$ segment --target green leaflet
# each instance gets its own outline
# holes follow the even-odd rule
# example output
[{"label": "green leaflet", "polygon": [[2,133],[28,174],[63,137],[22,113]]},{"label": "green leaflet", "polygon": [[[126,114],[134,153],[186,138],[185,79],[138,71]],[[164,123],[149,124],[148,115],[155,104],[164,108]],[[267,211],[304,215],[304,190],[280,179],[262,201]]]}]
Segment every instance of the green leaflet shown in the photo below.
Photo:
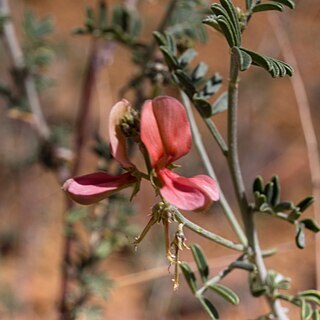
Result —
[{"label": "green leaflet", "polygon": [[216,309],[211,302],[207,299],[203,297],[200,297],[199,300],[202,305],[212,320],[214,320],[219,319],[219,315]]},{"label": "green leaflet", "polygon": [[238,296],[234,291],[227,287],[221,284],[216,284],[212,285],[209,285],[208,287],[229,302],[234,305],[237,305],[239,302],[240,301]]},{"label": "green leaflet", "polygon": [[209,274],[209,268],[207,263],[206,258],[200,246],[196,244],[193,244],[191,247],[192,253],[195,261],[197,265],[197,267],[203,282],[207,281]]},{"label": "green leaflet", "polygon": [[239,48],[243,51],[250,55],[252,59],[252,64],[263,68],[268,71],[271,76],[273,77],[277,77],[292,76],[293,74],[293,69],[291,66],[284,62],[258,53],[244,48]]},{"label": "green leaflet", "polygon": [[271,1],[270,2],[258,4],[257,5],[253,7],[252,11],[255,12],[269,11],[272,10],[281,11],[283,10],[283,6],[279,3]]},{"label": "green leaflet", "polygon": [[192,292],[195,294],[197,290],[196,278],[190,266],[185,262],[181,262],[180,265],[180,269],[181,269],[186,281],[188,284]]}]

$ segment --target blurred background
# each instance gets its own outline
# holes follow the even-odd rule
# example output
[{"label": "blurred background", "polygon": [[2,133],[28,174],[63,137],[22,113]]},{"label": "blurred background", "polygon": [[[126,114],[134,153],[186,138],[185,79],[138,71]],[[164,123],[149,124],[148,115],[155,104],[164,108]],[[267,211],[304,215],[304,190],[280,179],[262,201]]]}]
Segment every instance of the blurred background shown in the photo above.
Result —
[{"label": "blurred background", "polygon": [[[66,206],[60,183],[52,172],[38,162],[39,140],[27,117],[8,109],[6,98],[0,99],[0,182],[0,318],[6,320],[57,319],[57,308],[61,286],[61,268],[63,252],[64,219]],[[282,198],[297,202],[312,193],[309,164],[295,96],[290,78],[273,79],[262,69],[253,68],[241,75],[240,96],[239,150],[246,186],[250,190],[254,178],[259,174],[267,180],[277,173],[282,185]],[[98,267],[112,281],[107,299],[97,298],[94,302],[103,306],[104,319],[120,320],[163,319],[208,319],[182,279],[179,291],[173,292],[165,254],[162,227],[156,225],[135,251],[131,243],[133,236],[123,236],[120,245]],[[91,44],[89,36],[76,36],[71,33],[74,28],[83,25],[85,5],[96,5],[95,1],[73,0],[11,0],[12,19],[22,45],[26,36],[23,27],[26,10],[30,10],[37,19],[51,16],[54,28],[47,41],[52,51],[52,62],[42,70],[48,84],[40,95],[45,117],[57,138],[61,137],[66,146],[72,147],[76,125],[76,116],[80,105],[85,72]],[[318,0],[298,1],[295,11],[286,9],[281,19],[292,45],[307,92],[315,128],[320,135],[320,117],[319,109],[320,91],[320,5]],[[98,158],[92,150],[97,133],[107,140],[108,112],[113,104],[119,100],[119,90],[136,71],[127,48],[117,44],[109,61],[97,71],[90,113],[86,118],[87,131],[79,174],[93,172],[97,168]],[[294,243],[295,230],[293,226],[260,214],[257,220],[263,250],[278,247],[278,254],[266,260],[267,265],[293,280],[291,292],[314,288],[316,284],[315,249],[314,233],[306,233],[306,248],[300,251]],[[240,296],[240,306],[231,306],[219,297],[211,296],[221,315],[221,319],[255,319],[269,308],[263,299],[251,297],[248,290],[247,275],[244,271],[235,271],[223,281]],[[271,20],[267,17],[280,13],[262,14],[253,17],[244,37],[244,46],[277,58],[283,59]],[[207,61],[211,73],[219,72],[226,81],[228,77],[228,48],[223,38],[210,29],[208,44],[197,44],[198,55],[196,61]],[[224,158],[199,117],[196,117],[211,160],[216,170],[221,187],[237,213],[232,186]],[[128,219],[131,234],[137,235],[147,223],[149,210],[155,202],[154,193],[148,185],[143,185],[142,190],[129,206],[133,211]],[[218,205],[214,205],[204,213],[186,213],[187,217],[215,232],[236,241],[236,237]],[[143,25],[141,38],[146,41],[150,40],[166,7],[166,1],[142,0],[137,3]],[[188,243],[198,242],[203,247],[210,263],[211,274],[215,274],[236,257],[233,252],[203,239],[187,231]],[[178,162],[183,165],[182,173],[187,176],[206,172],[194,148],[191,153]],[[0,67],[1,83],[10,83],[11,63],[4,46],[0,43]],[[221,131],[226,137],[226,114],[222,113],[213,118]],[[182,260],[192,261],[191,253],[184,249]],[[299,319],[296,309],[292,309],[291,319]],[[78,319],[91,319],[89,313],[80,315]],[[312,217],[313,212],[310,208],[304,215]],[[121,1],[107,1],[111,7]]]}]

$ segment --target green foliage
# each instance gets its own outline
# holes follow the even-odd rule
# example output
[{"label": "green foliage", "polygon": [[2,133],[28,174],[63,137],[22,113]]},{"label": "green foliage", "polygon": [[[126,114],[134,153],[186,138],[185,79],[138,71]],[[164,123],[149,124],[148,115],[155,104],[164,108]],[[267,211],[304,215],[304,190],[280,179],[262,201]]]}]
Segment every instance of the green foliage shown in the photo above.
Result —
[{"label": "green foliage", "polygon": [[[100,270],[100,265],[111,253],[121,249],[128,244],[127,237],[136,233],[132,226],[128,223],[129,216],[133,214],[133,210],[127,199],[115,195],[109,198],[108,204],[99,204],[92,213],[87,207],[75,207],[66,215],[67,236],[74,240],[76,245],[75,251],[76,255],[75,259],[69,262],[69,269],[72,270],[73,280],[78,286],[70,296],[68,301],[75,313],[83,315],[89,319],[101,319],[102,315],[100,308],[85,308],[86,302],[92,297],[98,296],[106,299],[113,284],[105,271]],[[83,237],[83,232],[85,232],[89,241],[80,240],[76,225],[81,227],[81,240]],[[112,213],[117,213],[116,217]]]},{"label": "green foliage", "polygon": [[219,319],[219,315],[218,312],[214,306],[208,299],[204,297],[200,297],[199,300],[204,309],[210,317],[211,319],[216,320],[214,319]]},{"label": "green foliage", "polygon": [[294,1],[290,0],[275,0],[271,1],[266,1],[261,3],[260,1],[256,1],[256,3],[255,4],[250,6],[251,11],[255,13],[255,12],[270,11],[270,10],[283,11],[285,6],[290,7],[288,8],[293,9],[295,8],[295,4]]},{"label": "green foliage", "polygon": [[[236,8],[230,0],[220,0],[220,4],[216,3],[211,6],[211,10],[213,11],[213,15],[207,16],[203,21],[203,23],[208,25],[224,35],[238,63],[240,71],[245,71],[252,65],[258,66],[264,68],[274,78],[278,77],[291,76],[293,75],[293,68],[284,62],[241,47],[242,37],[241,33],[244,28],[241,16],[238,13]],[[254,12],[270,10],[277,10],[282,11],[284,5],[294,8],[294,3],[290,0],[273,1],[262,3],[259,1],[253,1],[247,0],[246,3],[248,11],[248,17]],[[248,23],[249,17],[246,23]]]},{"label": "green foliage", "polygon": [[112,19],[112,25],[116,33],[121,34],[128,34],[133,40],[136,39],[140,32],[141,27],[141,23],[137,13],[137,11],[120,6],[116,6],[113,10]]},{"label": "green foliage", "polygon": [[221,284],[212,284],[214,285],[209,284],[208,287],[210,289],[219,295],[232,304],[237,305],[239,302],[240,301],[238,296],[229,288]]},{"label": "green foliage", "polygon": [[23,24],[23,28],[25,35],[25,40],[24,49],[26,64],[29,69],[40,77],[42,68],[48,66],[52,61],[55,56],[54,51],[51,46],[47,39],[48,35],[50,35],[53,31],[53,22],[51,17],[46,17],[41,19],[37,19],[29,9],[25,14]]},{"label": "green foliage", "polygon": [[108,291],[112,285],[112,281],[105,276],[107,275],[100,273],[88,273],[90,274],[85,273],[81,275],[81,280],[83,288],[84,289],[93,294],[101,297],[105,299],[108,297]]},{"label": "green foliage", "polygon": [[296,227],[296,234],[295,238],[296,244],[298,248],[303,249],[305,248],[305,240],[304,225],[302,224],[297,224]]},{"label": "green foliage", "polygon": [[204,79],[208,68],[205,63],[201,62],[194,68],[190,71],[189,69],[189,65],[196,55],[195,49],[188,49],[180,54],[178,52],[174,38],[170,34],[155,32],[154,36],[158,44],[171,73],[174,83],[185,92],[203,117],[207,118],[217,113],[225,110],[222,101],[217,102],[217,104],[212,104],[207,100],[210,98],[219,90],[222,84],[222,79],[220,75],[216,73],[210,79]]},{"label": "green foliage", "polygon": [[87,217],[88,213],[86,208],[84,207],[73,207],[68,213],[66,217],[66,221],[71,224],[75,223],[81,220],[82,220]]},{"label": "green foliage", "polygon": [[207,40],[207,33],[204,27],[201,22],[203,13],[207,7],[207,1],[179,0],[177,0],[173,11],[169,18],[168,25],[166,32],[176,39],[179,48],[183,50],[192,46],[195,41],[206,42]]},{"label": "green foliage", "polygon": [[111,155],[109,146],[108,142],[103,139],[99,134],[96,134],[95,137],[95,144],[92,148],[92,151],[99,157],[103,160],[107,162],[111,160],[112,159],[112,155]]},{"label": "green foliage", "polygon": [[249,281],[251,294],[255,297],[259,297],[264,295],[267,294],[268,290],[268,288],[265,284],[261,282],[258,276],[257,272],[251,272],[249,275]]},{"label": "green foliage", "polygon": [[193,294],[196,294],[197,289],[196,278],[195,274],[194,273],[188,263],[184,262],[180,262],[180,267],[187,283],[189,286]]},{"label": "green foliage", "polygon": [[206,259],[202,250],[200,246],[196,244],[195,244],[191,246],[192,253],[195,261],[197,265],[197,267],[203,282],[204,282],[208,280],[209,272],[209,268]]},{"label": "green foliage", "polygon": [[301,249],[305,247],[305,237],[304,233],[305,227],[311,231],[316,233],[320,231],[320,227],[317,222],[310,218],[299,220],[304,211],[314,202],[314,198],[310,196],[305,198],[296,205],[289,201],[280,201],[280,183],[278,177],[274,176],[265,186],[262,178],[258,176],[254,181],[253,186],[253,191],[255,202],[253,206],[255,211],[262,212],[281,219],[293,224],[296,226],[296,234],[295,238],[297,246]]},{"label": "green foliage", "polygon": [[248,69],[251,65],[252,63],[252,59],[250,55],[240,48],[238,47],[233,47],[232,50],[232,52],[236,57],[240,71],[244,71]]},{"label": "green foliage", "polygon": [[248,69],[251,65],[258,66],[268,71],[271,76],[275,78],[280,77],[288,76],[292,76],[294,71],[292,67],[286,63],[282,61],[269,57],[260,54],[240,47],[232,47],[232,53],[235,57],[237,61],[240,71],[244,71]]},{"label": "green foliage", "polygon": [[227,0],[220,0],[220,4],[214,3],[211,7],[213,14],[204,19],[203,23],[208,25],[220,32],[224,35],[230,47],[231,48],[235,46],[240,47],[241,45],[241,29],[238,14],[235,7],[232,2],[233,1]]},{"label": "green foliage", "polygon": [[305,291],[297,293],[299,294],[293,295],[281,294],[277,295],[277,298],[282,300],[287,301],[300,308],[300,319],[303,320],[307,320],[311,319],[315,320],[319,319],[319,315],[320,311],[319,309],[320,303],[320,292],[316,290],[307,290]]},{"label": "green foliage", "polygon": [[2,311],[1,312],[3,315],[3,310],[8,311],[9,314],[14,314],[18,311],[22,311],[24,306],[23,302],[19,299],[16,293],[9,285],[2,280],[1,279],[0,294],[0,307]]},{"label": "green foliage", "polygon": [[[52,19],[49,17],[39,19],[35,17],[31,11],[27,10],[24,15],[23,23],[22,25],[24,34],[23,43],[23,49],[25,66],[20,69],[12,69],[11,76],[16,87],[14,89],[10,86],[2,83],[0,83],[0,95],[6,99],[8,108],[16,108],[24,112],[29,110],[28,102],[24,94],[24,81],[29,74],[32,74],[34,80],[38,91],[42,91],[52,84],[53,80],[46,77],[45,70],[54,59],[55,54],[47,38],[49,34],[53,32],[53,26]],[[2,27],[9,19],[9,17],[2,17],[0,20],[0,33]]]},{"label": "green foliage", "polygon": [[81,307],[76,310],[76,316],[78,317],[82,317],[86,320],[102,320],[103,318],[103,312],[101,308],[102,307],[91,305],[93,306],[85,306]]},{"label": "green foliage", "polygon": [[114,6],[111,15],[111,22],[108,18],[108,12],[106,4],[104,2],[100,2],[96,11],[90,6],[86,7],[84,26],[76,28],[72,33],[79,35],[90,35],[99,38],[112,39],[133,48],[137,45],[136,40],[139,35],[141,27],[141,22],[137,11],[124,5],[120,6]]},{"label": "green foliage", "polygon": [[9,19],[10,21],[10,17],[6,15],[0,14],[0,35],[3,31],[3,28],[5,24]]},{"label": "green foliage", "polygon": [[270,75],[275,78],[280,77],[288,76],[292,76],[294,71],[292,67],[286,63],[282,61],[269,57],[262,55],[244,48],[239,48],[239,50],[243,53],[241,54],[246,54],[250,56],[251,57],[252,65],[258,66],[264,69],[269,72]]},{"label": "green foliage", "polygon": [[249,274],[249,279],[250,289],[253,296],[258,297],[265,295],[271,296],[272,297],[276,297],[278,293],[278,290],[288,290],[291,285],[290,279],[286,278],[279,273],[272,270],[268,270],[267,276],[265,282],[262,282],[256,270],[255,270]]},{"label": "green foliage", "polygon": [[[218,276],[208,280],[209,274],[209,267],[204,253],[201,247],[196,244],[191,244],[191,250],[200,276],[203,283],[202,287],[198,287],[197,280],[195,274],[192,270],[188,263],[184,262],[180,262],[180,267],[185,278],[192,292],[199,301],[211,319],[219,319],[219,315],[218,312],[214,306],[203,294],[209,289],[227,301],[234,305],[239,303],[239,298],[235,292],[229,288],[223,285],[218,283],[223,276]],[[252,271],[252,269],[247,262],[242,261],[238,259],[234,262],[224,271],[220,274],[226,275],[232,270],[238,268]]]}]

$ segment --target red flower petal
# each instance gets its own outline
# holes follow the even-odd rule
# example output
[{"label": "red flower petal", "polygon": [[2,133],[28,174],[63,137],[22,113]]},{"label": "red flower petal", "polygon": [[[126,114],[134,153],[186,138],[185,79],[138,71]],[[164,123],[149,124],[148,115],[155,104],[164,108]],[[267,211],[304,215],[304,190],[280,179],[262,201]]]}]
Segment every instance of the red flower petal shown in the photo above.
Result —
[{"label": "red flower petal", "polygon": [[212,201],[217,201],[219,198],[219,189],[217,183],[211,178],[205,175],[199,175],[189,178],[183,177],[165,168],[157,171],[159,177],[163,185],[160,191],[162,196],[170,203],[183,210],[192,211],[205,209],[210,205]]},{"label": "red flower petal", "polygon": [[168,96],[160,96],[151,101],[150,100],[146,101],[143,107],[141,118],[141,139],[147,148],[153,167],[161,168],[173,162],[189,152],[191,145],[191,132],[186,112],[182,104],[177,100]]},{"label": "red flower petal", "polygon": [[141,122],[140,130],[141,134],[141,140],[145,145],[148,151],[150,158],[153,168],[159,160],[164,157],[165,153],[162,142],[158,127],[157,121],[154,115],[153,111],[152,100],[147,100],[142,107]]},{"label": "red flower petal", "polygon": [[111,153],[116,160],[125,168],[130,168],[135,166],[130,162],[127,152],[126,138],[119,126],[121,120],[126,112],[128,112],[131,104],[127,100],[123,99],[115,104],[112,108],[109,117],[109,129],[110,149]]},{"label": "red flower petal", "polygon": [[69,179],[65,182],[62,188],[68,195],[72,199],[77,202],[84,205],[92,204],[104,199],[116,191],[120,190],[131,185],[137,181],[137,179],[129,173],[127,173],[117,176],[112,176],[106,173],[102,172],[98,172],[89,174]]}]

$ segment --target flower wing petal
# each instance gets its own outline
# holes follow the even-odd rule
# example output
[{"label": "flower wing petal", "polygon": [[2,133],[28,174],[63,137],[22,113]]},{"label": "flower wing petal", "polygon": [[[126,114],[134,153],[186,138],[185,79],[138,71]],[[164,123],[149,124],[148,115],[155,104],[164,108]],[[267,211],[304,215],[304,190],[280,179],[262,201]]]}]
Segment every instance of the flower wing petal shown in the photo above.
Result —
[{"label": "flower wing petal", "polygon": [[126,112],[128,112],[131,104],[127,100],[123,99],[115,104],[112,108],[110,112],[109,119],[109,129],[110,149],[111,153],[116,160],[125,168],[130,168],[135,166],[130,162],[127,152],[126,138],[119,125],[121,120]]},{"label": "flower wing petal", "polygon": [[143,107],[141,119],[141,138],[148,151],[153,167],[157,166],[159,168],[164,167],[188,153],[191,147],[191,132],[186,112],[182,104],[177,100],[168,96],[160,96],[151,101],[150,100],[146,101]]},{"label": "flower wing petal", "polygon": [[198,175],[191,178],[187,178],[179,175],[166,168],[157,171],[158,175],[163,185],[160,191],[161,194],[167,201],[181,209],[189,211],[202,210],[208,207],[212,201],[215,201],[219,199],[219,191],[217,183],[210,177],[203,175]]},{"label": "flower wing petal", "polygon": [[65,182],[62,188],[68,195],[72,199],[77,202],[84,205],[92,204],[97,202],[105,198],[115,192],[131,185],[138,181],[137,179],[129,173],[125,173],[121,175],[117,176],[112,176],[106,173],[102,172],[97,172],[95,173],[89,174],[69,179]]}]

